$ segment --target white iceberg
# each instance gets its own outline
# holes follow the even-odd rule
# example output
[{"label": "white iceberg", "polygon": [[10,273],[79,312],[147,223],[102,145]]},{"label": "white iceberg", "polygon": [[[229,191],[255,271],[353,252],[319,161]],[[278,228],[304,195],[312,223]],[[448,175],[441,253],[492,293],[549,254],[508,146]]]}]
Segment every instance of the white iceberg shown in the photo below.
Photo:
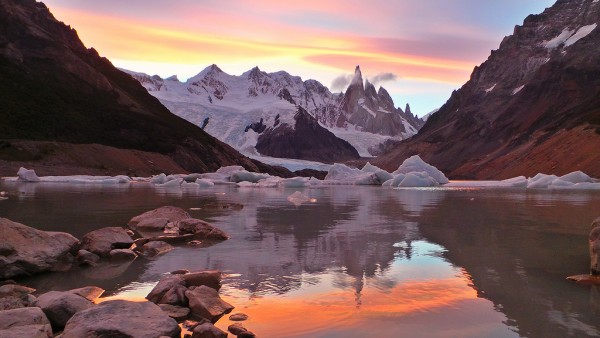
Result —
[{"label": "white iceberg", "polygon": [[201,188],[209,188],[214,186],[215,184],[214,182],[208,179],[204,178],[198,178],[197,180],[196,178],[195,184],[196,184]]},{"label": "white iceberg", "polygon": [[278,183],[278,185],[285,188],[293,188],[304,187],[309,186],[309,178],[303,177],[293,177],[295,178],[281,179]]},{"label": "white iceberg", "polygon": [[433,179],[440,184],[445,184],[449,182],[448,178],[439,170],[435,167],[423,161],[417,154],[405,160],[397,170],[392,173],[394,175],[403,174],[407,174],[413,172],[425,172]]},{"label": "white iceberg", "polygon": [[38,182],[41,180],[40,179],[37,175],[34,170],[30,170],[23,167],[22,167],[18,170],[17,174],[18,178],[17,179],[18,181],[29,182]]},{"label": "white iceberg", "polygon": [[292,195],[288,196],[287,200],[296,206],[299,206],[304,203],[310,202],[313,203],[317,200],[306,195],[299,191],[295,191]]},{"label": "white iceberg", "polygon": [[439,182],[429,175],[427,172],[423,171],[424,172],[410,172],[405,175],[404,179],[399,183],[398,187],[429,187],[440,186]]}]

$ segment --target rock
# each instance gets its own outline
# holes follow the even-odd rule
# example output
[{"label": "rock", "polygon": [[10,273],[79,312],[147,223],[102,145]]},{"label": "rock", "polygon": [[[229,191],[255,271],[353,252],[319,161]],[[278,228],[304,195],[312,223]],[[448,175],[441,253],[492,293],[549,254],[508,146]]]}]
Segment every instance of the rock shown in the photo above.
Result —
[{"label": "rock", "polygon": [[[182,325],[183,327],[191,331],[192,330],[197,326],[201,324],[202,323],[194,320],[188,320],[190,319],[186,320],[182,323]],[[202,322],[209,322],[207,321],[203,319]]]},{"label": "rock", "polygon": [[143,219],[136,225],[136,229],[150,231],[163,231],[168,223],[169,223],[169,219],[168,218],[164,218],[158,217],[160,218],[149,218]]},{"label": "rock", "polygon": [[228,336],[227,333],[214,326],[211,322],[205,322],[196,326],[193,330],[192,338],[225,338]]},{"label": "rock", "polygon": [[256,336],[253,332],[249,331],[246,331],[242,332],[236,337],[241,338],[255,338]]},{"label": "rock", "polygon": [[229,316],[229,320],[234,321],[244,321],[248,319],[248,315],[241,313],[236,313]]},{"label": "rock", "polygon": [[86,250],[82,249],[78,251],[77,256],[76,258],[80,265],[86,265],[95,266],[100,260],[100,256]]},{"label": "rock", "polygon": [[114,249],[109,252],[109,256],[111,260],[133,260],[137,258],[137,254],[132,250],[128,249]]},{"label": "rock", "polygon": [[225,240],[229,238],[227,234],[221,230],[206,222],[198,219],[190,218],[180,220],[177,224],[180,234],[195,234],[195,240],[202,240],[206,239],[213,240]]},{"label": "rock", "polygon": [[[173,275],[162,278],[146,297],[146,299],[152,302],[158,304],[163,303],[163,298],[168,292],[174,288],[179,289],[178,286],[185,288],[185,282],[180,275]],[[186,305],[184,304],[176,304],[170,303],[173,305]]]},{"label": "rock", "polygon": [[100,337],[158,337],[165,336],[175,338],[180,336],[180,328],[175,320],[171,318],[166,314],[156,305],[150,302],[134,302],[122,300],[105,301],[87,310],[81,311],[75,314],[68,322],[64,330],[63,338]]},{"label": "rock", "polygon": [[193,240],[189,242],[186,244],[193,246],[200,246],[202,245],[202,241],[197,240]]},{"label": "rock", "polygon": [[94,286],[86,286],[88,287],[84,287],[67,291],[67,292],[78,295],[92,302],[95,302],[105,291],[104,289]]},{"label": "rock", "polygon": [[188,317],[190,313],[190,309],[188,308],[174,305],[166,304],[158,304],[162,311],[166,313],[172,318],[179,322],[184,320]]},{"label": "rock", "polygon": [[586,285],[600,285],[600,276],[595,276],[588,274],[581,274],[583,275],[578,275],[570,276],[566,278],[567,280],[576,282],[577,284]]},{"label": "rock", "polygon": [[595,219],[592,223],[591,227],[592,229],[596,227],[600,227],[600,217],[599,217]]},{"label": "rock", "polygon": [[22,167],[18,170],[17,174],[18,178],[17,179],[18,181],[29,182],[39,182],[40,180],[34,170],[29,170],[23,167]]},{"label": "rock", "polygon": [[103,257],[107,257],[112,249],[129,249],[133,243],[131,237],[127,234],[126,230],[120,227],[106,227],[88,233],[83,237],[81,249],[83,249]]},{"label": "rock", "polygon": [[72,253],[77,249],[79,242],[76,238],[69,234],[60,232],[47,232],[38,230],[9,220],[4,218],[0,218],[0,232],[2,236],[0,243],[0,279],[10,278],[21,275],[29,275],[49,270],[54,271],[64,268],[66,264],[70,266],[73,259]]},{"label": "rock", "polygon": [[31,294],[36,290],[34,289],[23,286],[14,284],[8,284],[0,286],[0,310],[5,310],[21,308],[31,306],[37,299]]},{"label": "rock", "polygon": [[150,241],[142,246],[140,249],[143,255],[147,257],[153,257],[159,255],[164,254],[174,249],[174,247],[167,243],[163,241]]},{"label": "rock", "polygon": [[180,270],[175,270],[170,272],[171,274],[176,275],[186,274],[189,273],[189,270],[185,269],[178,269]]},{"label": "rock", "polygon": [[94,304],[87,299],[77,294],[68,292],[51,291],[39,296],[35,305],[41,308],[46,315],[55,330],[60,330],[64,328],[68,320],[75,314],[80,311],[88,309],[92,307]]},{"label": "rock", "polygon": [[248,331],[247,330],[241,323],[235,323],[228,326],[228,331],[237,336],[241,333],[244,332]]},{"label": "rock", "polygon": [[190,215],[184,210],[180,208],[171,206],[164,206],[162,207],[148,211],[140,215],[134,217],[129,221],[127,225],[133,228],[136,228],[140,222],[147,220],[156,219],[158,218],[163,219],[167,219],[167,222],[172,222],[182,220],[180,219],[190,218]]},{"label": "rock", "polygon": [[204,285],[212,288],[218,291],[221,287],[221,283],[222,275],[220,271],[212,270],[207,271],[202,271],[194,272],[182,275],[182,279],[183,279],[187,287]]},{"label": "rock", "polygon": [[205,318],[214,323],[225,314],[230,313],[234,307],[220,298],[216,290],[207,286],[202,285],[192,290],[188,290],[185,294],[188,299],[189,306],[193,314]]},{"label": "rock", "polygon": [[180,285],[176,285],[167,291],[158,303],[165,304],[175,305],[182,306],[188,306],[188,301],[185,293],[188,289],[184,286]]},{"label": "rock", "polygon": [[13,338],[17,337],[38,338],[44,338],[53,337],[51,325],[43,311],[38,307],[27,307],[23,308],[0,311],[0,338]]}]

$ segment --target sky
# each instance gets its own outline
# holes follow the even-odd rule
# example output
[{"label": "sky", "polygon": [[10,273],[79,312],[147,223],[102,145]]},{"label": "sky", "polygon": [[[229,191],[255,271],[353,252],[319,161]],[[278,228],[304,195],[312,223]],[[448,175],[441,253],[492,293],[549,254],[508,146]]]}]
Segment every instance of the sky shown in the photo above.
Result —
[{"label": "sky", "polygon": [[474,67],[485,61],[493,49],[497,49],[503,37],[512,34],[515,24],[521,24],[527,15],[539,13],[553,4],[553,0],[312,0],[181,0],[175,1],[153,0],[44,0],[57,19],[75,28],[85,45],[96,49],[118,67],[164,77],[176,75],[182,80],[192,77],[211,64],[216,64],[228,74],[238,75],[256,66],[267,72],[284,70],[291,74],[320,81],[334,92],[342,92],[356,65],[360,65],[364,77],[376,85],[385,87],[390,93],[396,105],[403,108],[409,102],[412,112],[421,116],[443,105],[453,90],[460,88],[468,79]]}]

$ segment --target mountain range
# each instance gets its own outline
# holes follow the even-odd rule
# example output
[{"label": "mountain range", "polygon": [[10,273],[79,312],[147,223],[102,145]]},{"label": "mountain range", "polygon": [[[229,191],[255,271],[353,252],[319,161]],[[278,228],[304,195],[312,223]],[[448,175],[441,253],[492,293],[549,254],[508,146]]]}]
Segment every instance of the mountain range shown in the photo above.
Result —
[{"label": "mountain range", "polygon": [[522,26],[516,26],[513,35],[504,38],[497,50],[492,51],[487,61],[474,69],[469,81],[451,95],[450,99],[436,112],[432,114],[417,135],[396,145],[373,161],[377,165],[392,170],[407,157],[417,154],[453,178],[499,179],[523,175],[532,176],[539,172],[563,174],[580,169],[595,177],[600,177],[600,31],[597,27],[600,21],[600,2],[596,0],[560,0],[540,14],[527,16]]},{"label": "mountain range", "polygon": [[[264,171],[289,175],[285,169],[271,167],[245,157],[229,146],[214,138],[198,127],[174,115],[129,75],[117,69],[105,58],[100,57],[96,50],[84,46],[74,29],[56,20],[44,4],[31,0],[2,0],[0,4],[0,79],[1,125],[0,159],[4,172],[8,170],[14,174],[22,162],[35,161],[39,168],[70,163],[76,166],[90,166],[105,170],[144,174],[175,170],[199,172],[212,171],[226,165],[241,165],[252,171]],[[89,144],[99,144],[103,147],[93,147]],[[112,162],[116,167],[105,167]],[[121,164],[127,162],[131,169]]]},{"label": "mountain range", "polygon": [[425,122],[411,113],[408,105],[406,111],[396,107],[389,93],[381,86],[377,92],[374,85],[363,79],[360,67],[356,67],[352,82],[344,93],[331,93],[327,87],[314,80],[304,80],[283,71],[268,74],[256,67],[238,76],[228,75],[216,65],[212,65],[182,83],[175,77],[166,78],[128,71],[135,78],[153,95],[175,114],[201,127],[209,133],[249,156],[267,156],[292,158],[328,162],[350,160],[377,154],[382,144],[391,139],[401,140],[414,135]]}]

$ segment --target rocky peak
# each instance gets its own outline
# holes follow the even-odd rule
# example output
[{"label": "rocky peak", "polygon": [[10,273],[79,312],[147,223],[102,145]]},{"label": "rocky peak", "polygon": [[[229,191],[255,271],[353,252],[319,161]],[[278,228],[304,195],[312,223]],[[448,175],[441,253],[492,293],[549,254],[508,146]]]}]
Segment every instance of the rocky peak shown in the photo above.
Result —
[{"label": "rocky peak", "polygon": [[394,104],[393,100],[388,92],[385,88],[381,87],[380,87],[378,91],[379,103],[382,108],[386,110],[391,112],[395,110]]},{"label": "rocky peak", "polygon": [[363,79],[359,64],[357,65],[355,69],[354,75],[349,87],[356,87],[362,92],[364,92]]},{"label": "rocky peak", "polygon": [[413,115],[411,111],[410,105],[407,103],[404,111],[405,113],[411,115],[411,116]]}]

